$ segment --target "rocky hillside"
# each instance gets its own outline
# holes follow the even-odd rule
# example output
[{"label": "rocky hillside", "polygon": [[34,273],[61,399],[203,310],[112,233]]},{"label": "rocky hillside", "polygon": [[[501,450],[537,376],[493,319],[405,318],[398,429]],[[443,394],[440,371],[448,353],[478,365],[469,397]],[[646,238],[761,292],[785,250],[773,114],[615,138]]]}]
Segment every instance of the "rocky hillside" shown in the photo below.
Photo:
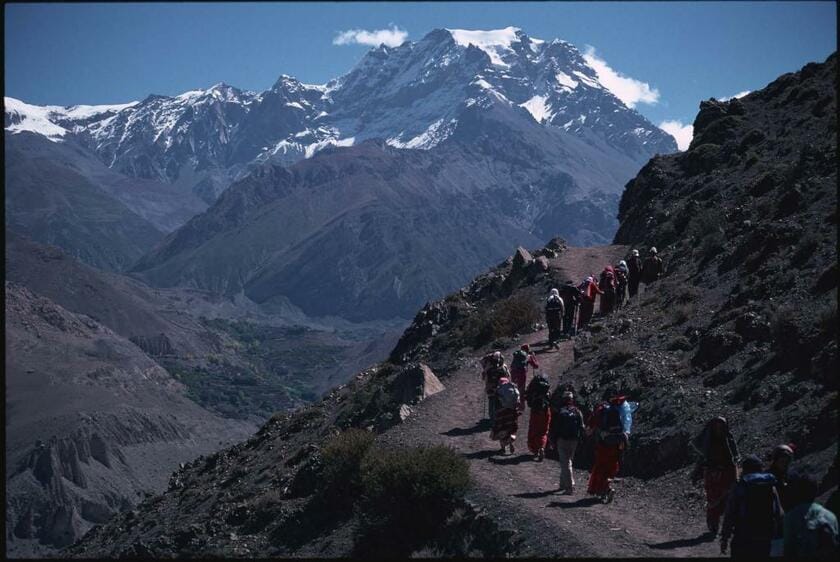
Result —
[{"label": "rocky hillside", "polygon": [[5,294],[6,328],[6,515],[7,555],[28,556],[73,543],[94,524],[101,523],[140,500],[144,493],[159,492],[173,466],[243,437],[252,426],[216,417],[184,397],[186,389],[135,345],[89,317],[74,314],[23,287],[7,282]]},{"label": "rocky hillside", "polygon": [[[597,368],[608,368],[603,380],[643,399],[640,415],[662,428],[683,444],[689,436],[681,428],[687,412],[724,414],[733,424],[745,450],[762,453],[778,441],[798,444],[798,453],[824,470],[835,452],[838,403],[837,300],[837,54],[820,64],[812,63],[795,73],[783,75],[763,89],[738,100],[703,102],[694,124],[694,139],[687,153],[653,159],[627,187],[620,208],[621,225],[615,241],[644,249],[653,244],[663,251],[667,272],[664,280],[644,294],[641,313],[620,314],[582,348],[575,376]],[[603,351],[612,339],[621,339],[621,354]]]},{"label": "rocky hillside", "polygon": [[[356,531],[367,527],[360,513],[326,509],[318,483],[333,473],[333,445],[324,446],[326,437],[345,427],[365,428],[381,434],[380,442],[404,447],[399,429],[425,417],[426,405],[449,399],[450,408],[431,408],[447,432],[421,425],[418,433],[428,444],[485,430],[461,426],[465,416],[453,404],[481,404],[468,394],[477,372],[477,358],[494,348],[509,353],[523,341],[542,342],[541,304],[550,287],[580,277],[626,253],[630,247],[656,243],[666,261],[666,275],[621,312],[597,320],[572,343],[564,343],[570,363],[554,381],[573,383],[587,409],[607,391],[624,393],[641,402],[624,465],[628,507],[612,506],[604,511],[547,510],[543,507],[583,507],[585,503],[554,502],[530,512],[518,508],[552,492],[534,491],[513,495],[501,471],[526,469],[517,458],[501,459],[487,471],[491,482],[471,498],[480,501],[442,518],[434,541],[403,544],[399,554],[558,554],[558,543],[582,554],[630,552],[644,556],[702,543],[685,537],[684,522],[702,518],[702,494],[687,483],[692,460],[686,442],[712,415],[727,415],[743,452],[765,454],[780,441],[793,441],[799,447],[795,464],[819,471],[824,491],[836,486],[836,472],[828,469],[836,455],[837,391],[836,216],[836,55],[823,64],[809,65],[736,103],[704,102],[697,121],[695,143],[685,155],[654,159],[627,188],[617,240],[626,246],[570,250],[558,239],[533,254],[522,250],[452,295],[423,307],[386,362],[364,371],[316,405],[271,419],[250,441],[195,462],[173,475],[168,492],[94,530],[65,553],[72,556],[347,555],[365,546]],[[621,530],[624,524],[647,534],[659,509],[678,511],[677,539],[653,545],[638,537],[620,538],[612,550],[592,541],[590,529]],[[518,513],[515,524],[525,537],[542,536],[544,520],[549,517],[562,540],[541,542],[512,540],[509,517],[491,525],[480,509],[504,504],[504,513]],[[476,537],[502,537],[490,552],[475,551]],[[364,506],[367,492],[348,489],[344,500]],[[469,462],[490,461],[491,451],[463,451]],[[588,468],[592,451],[586,444],[577,459],[578,468]],[[545,365],[562,363],[541,351]]]},{"label": "rocky hillside", "polygon": [[242,438],[275,412],[307,403],[363,366],[385,356],[394,339],[378,328],[348,325],[340,329],[289,323],[200,291],[157,291],[120,274],[98,270],[73,259],[59,249],[6,233],[6,286],[7,476],[7,553],[18,556],[46,554],[74,541],[93,524],[105,522],[112,514],[129,509],[147,493],[161,492],[172,469],[198,455],[213,451],[232,438]]}]

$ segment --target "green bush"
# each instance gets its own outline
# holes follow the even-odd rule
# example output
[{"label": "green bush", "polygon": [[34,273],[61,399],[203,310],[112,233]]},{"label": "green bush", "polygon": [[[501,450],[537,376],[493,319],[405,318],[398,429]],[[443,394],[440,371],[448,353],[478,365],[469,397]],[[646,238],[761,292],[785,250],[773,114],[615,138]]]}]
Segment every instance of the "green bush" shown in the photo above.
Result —
[{"label": "green bush", "polygon": [[470,485],[469,469],[466,460],[452,449],[442,446],[422,446],[413,449],[373,450],[365,457],[361,468],[362,496],[359,504],[362,532],[356,545],[356,553],[360,555],[397,556],[404,557],[435,538],[451,513]]},{"label": "green bush", "polygon": [[480,312],[469,317],[457,332],[457,337],[476,348],[501,338],[506,338],[531,331],[534,325],[542,320],[542,312],[533,299],[526,295],[519,294],[498,302],[491,310]]},{"label": "green bush", "polygon": [[323,448],[321,481],[319,491],[323,498],[331,502],[333,506],[339,508],[352,506],[353,500],[359,493],[361,488],[360,471],[362,460],[374,444],[374,435],[368,431],[352,428],[329,439]]}]

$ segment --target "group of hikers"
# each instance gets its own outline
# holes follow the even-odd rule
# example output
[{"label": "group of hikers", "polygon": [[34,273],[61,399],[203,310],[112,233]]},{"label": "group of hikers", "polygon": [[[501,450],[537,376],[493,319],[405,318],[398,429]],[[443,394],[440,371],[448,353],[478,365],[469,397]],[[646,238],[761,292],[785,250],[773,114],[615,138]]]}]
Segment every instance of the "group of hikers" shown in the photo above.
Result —
[{"label": "group of hikers", "polygon": [[[806,556],[836,555],[838,550],[838,525],[836,515],[815,502],[819,486],[812,476],[787,471],[796,449],[793,445],[780,445],[774,450],[768,468],[754,454],[740,459],[737,444],[724,417],[714,417],[692,444],[702,459],[692,478],[697,482],[703,478],[707,504],[707,526],[712,537],[720,534],[721,554],[730,549],[733,557]],[[527,343],[514,352],[509,368],[502,353],[496,350],[480,359],[487,401],[487,416],[493,425],[489,436],[500,443],[500,454],[515,453],[519,417],[527,406],[530,410],[527,447],[536,462],[543,462],[547,449],[555,449],[560,463],[559,493],[574,495],[575,484],[572,466],[576,450],[585,439],[594,437],[594,458],[586,492],[606,504],[613,501],[615,493],[612,483],[619,472],[623,455],[628,448],[633,413],[639,406],[613,389],[608,390],[586,416],[578,405],[572,383],[558,384],[553,391],[547,377],[538,371],[539,361]],[[663,269],[656,248],[650,248],[648,257],[642,262],[636,249],[616,266],[607,266],[597,281],[590,275],[579,287],[569,283],[560,290],[552,289],[546,303],[549,345],[555,347],[564,334],[570,337],[587,326],[592,316],[596,296],[601,295],[601,314],[608,314],[638,294],[640,283],[651,284],[661,277]],[[534,368],[534,375],[528,383],[528,366]]]},{"label": "group of hikers", "polygon": [[548,340],[550,345],[556,347],[558,341],[564,337],[573,337],[579,331],[587,328],[594,314],[596,300],[600,295],[600,311],[603,316],[623,307],[628,300],[637,297],[641,283],[648,285],[658,280],[663,272],[663,263],[655,247],[650,247],[648,255],[643,261],[638,250],[633,249],[627,257],[616,265],[607,265],[599,276],[590,275],[577,285],[570,281],[558,289],[552,289],[545,305],[546,322],[549,332]]},{"label": "group of hikers", "polygon": [[586,418],[576,402],[574,390],[571,384],[558,385],[552,393],[550,382],[545,375],[537,372],[526,385],[528,365],[539,370],[539,364],[528,344],[523,344],[513,355],[510,367],[505,363],[504,355],[498,351],[486,355],[481,361],[487,399],[488,418],[492,421],[491,438],[500,442],[500,454],[514,453],[518,430],[518,419],[527,405],[530,410],[527,445],[536,462],[543,462],[548,447],[556,450],[561,467],[559,491],[566,495],[573,495],[575,486],[572,465],[575,453],[582,440],[589,436],[596,436],[595,459],[587,490],[590,495],[598,496],[602,502],[609,503],[613,500],[615,492],[611,485],[612,479],[618,474],[621,455],[627,447],[632,424],[632,413],[639,405],[611,391],[606,392],[603,399]]},{"label": "group of hikers", "polygon": [[707,504],[706,517],[709,532],[716,537],[720,530],[720,550],[724,555],[729,548],[734,558],[753,558],[775,556],[816,559],[836,559],[840,542],[837,515],[816,502],[819,491],[819,482],[814,476],[803,471],[790,471],[797,447],[792,443],[776,445],[770,455],[767,467],[756,454],[740,457],[737,444],[724,417],[719,416],[709,420],[702,432],[691,442],[701,459],[692,475],[695,481],[703,480]]}]

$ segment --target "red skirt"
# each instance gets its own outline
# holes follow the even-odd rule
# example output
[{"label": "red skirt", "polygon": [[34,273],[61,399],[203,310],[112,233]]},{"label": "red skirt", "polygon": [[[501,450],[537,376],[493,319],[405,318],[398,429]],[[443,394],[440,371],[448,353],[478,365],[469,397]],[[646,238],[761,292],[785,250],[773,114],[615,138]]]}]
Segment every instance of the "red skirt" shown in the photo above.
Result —
[{"label": "red skirt", "polygon": [[511,368],[511,379],[518,387],[520,395],[519,408],[523,409],[525,401],[525,397],[527,373],[527,366],[526,368],[520,369]]},{"label": "red skirt", "polygon": [[704,481],[707,505],[707,517],[716,521],[724,514],[728,496],[730,490],[737,480],[737,470],[735,466],[723,468],[718,468],[706,467],[704,471]]},{"label": "red skirt", "polygon": [[531,409],[530,414],[528,434],[528,448],[533,454],[537,454],[538,451],[545,448],[547,443],[547,436],[550,424],[551,414],[549,409],[543,410],[537,410]]},{"label": "red skirt", "polygon": [[615,477],[619,470],[620,448],[615,446],[606,446],[601,443],[597,443],[595,453],[595,458],[590,478],[588,484],[588,494],[601,495],[606,494],[609,488],[609,480]]}]

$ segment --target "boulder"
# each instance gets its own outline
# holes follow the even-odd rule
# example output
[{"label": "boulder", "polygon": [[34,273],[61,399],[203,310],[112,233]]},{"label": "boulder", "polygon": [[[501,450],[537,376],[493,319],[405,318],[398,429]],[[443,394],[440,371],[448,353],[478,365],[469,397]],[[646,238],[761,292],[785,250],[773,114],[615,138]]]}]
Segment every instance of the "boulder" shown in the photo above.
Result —
[{"label": "boulder", "polygon": [[691,359],[693,364],[702,368],[710,368],[716,366],[726,360],[743,346],[743,339],[739,334],[720,328],[702,336],[700,339],[698,353]]},{"label": "boulder", "polygon": [[399,409],[398,414],[400,421],[404,421],[411,415],[412,411],[411,407],[406,404],[402,404]]},{"label": "boulder", "polygon": [[761,316],[754,312],[748,312],[736,318],[735,326],[736,332],[746,341],[769,341],[771,337],[771,333],[770,324],[766,321]]},{"label": "boulder", "polygon": [[[392,385],[392,395],[396,401],[405,405],[415,404],[445,389],[445,387],[427,365],[420,363],[421,364],[410,365],[399,374],[395,379]],[[402,415],[402,407],[400,412]]]},{"label": "boulder", "polygon": [[512,261],[513,270],[521,270],[528,266],[534,259],[530,253],[525,249],[520,246],[516,250],[513,256]]},{"label": "boulder", "polygon": [[549,262],[547,258],[543,256],[540,256],[533,260],[528,267],[528,274],[531,279],[535,278],[549,271]]}]

